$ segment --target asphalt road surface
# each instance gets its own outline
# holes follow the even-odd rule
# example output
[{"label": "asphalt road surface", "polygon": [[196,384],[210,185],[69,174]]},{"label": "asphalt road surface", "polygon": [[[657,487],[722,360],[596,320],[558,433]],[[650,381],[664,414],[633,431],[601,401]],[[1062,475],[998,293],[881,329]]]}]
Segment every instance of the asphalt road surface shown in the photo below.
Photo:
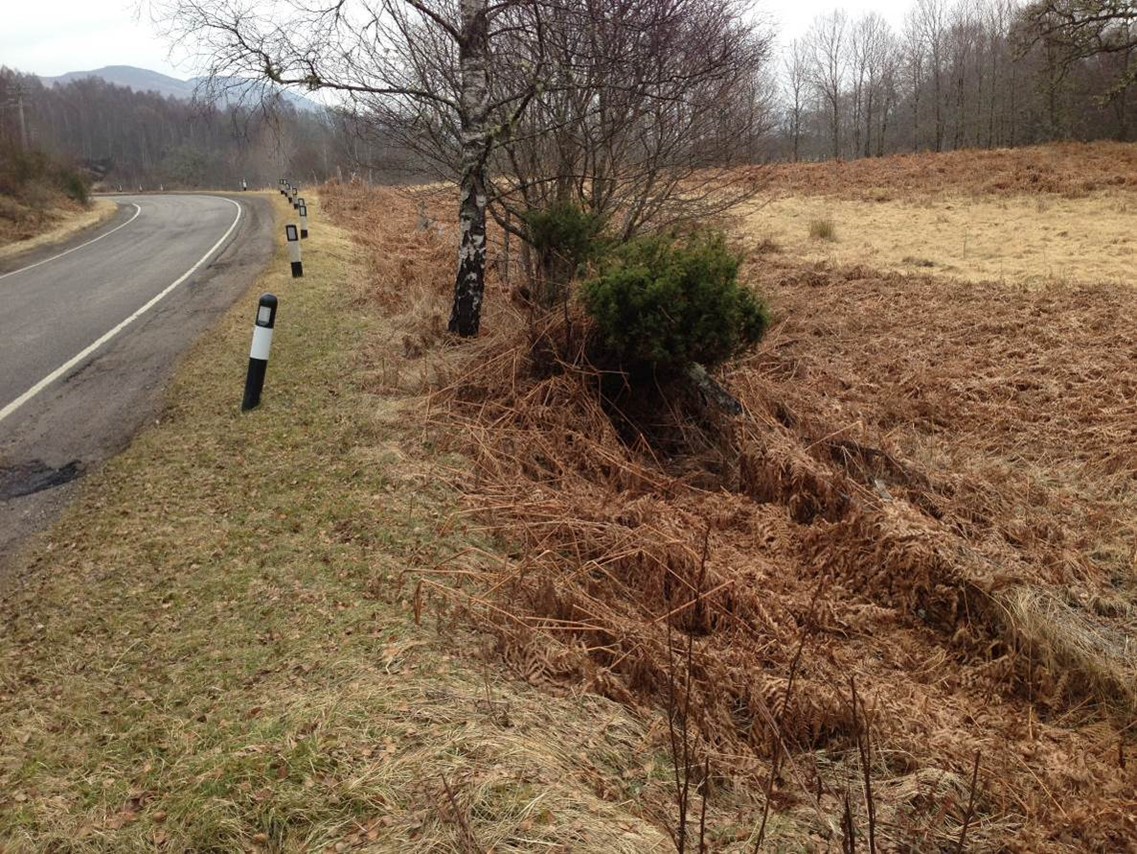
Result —
[{"label": "asphalt road surface", "polygon": [[268,200],[257,196],[144,195],[116,197],[118,215],[98,229],[0,266],[0,590],[17,548],[33,533],[51,524],[70,497],[74,480],[124,447],[137,430],[157,413],[161,394],[180,356],[256,278],[273,253],[271,209]]}]

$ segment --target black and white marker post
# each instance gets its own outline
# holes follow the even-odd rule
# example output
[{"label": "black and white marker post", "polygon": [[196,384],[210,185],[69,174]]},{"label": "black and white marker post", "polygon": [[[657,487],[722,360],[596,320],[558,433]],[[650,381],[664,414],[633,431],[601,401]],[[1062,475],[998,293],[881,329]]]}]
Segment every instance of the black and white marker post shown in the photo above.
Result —
[{"label": "black and white marker post", "polygon": [[308,239],[307,206],[301,198],[298,210],[299,211],[300,227],[300,239]]},{"label": "black and white marker post", "polygon": [[299,187],[293,188],[292,202],[294,210],[298,210],[299,205],[304,200],[298,197]]},{"label": "black and white marker post", "polygon": [[278,302],[277,296],[267,293],[260,297],[254,327],[242,407],[243,412],[259,406],[269,358]]},{"label": "black and white marker post", "polygon": [[286,237],[290,256],[292,277],[295,278],[303,277],[303,269],[301,257],[301,251],[297,226],[289,223],[286,227]]},{"label": "black and white marker post", "polygon": [[279,181],[279,190],[282,195],[286,195],[286,188],[285,190],[286,181],[282,177]]}]

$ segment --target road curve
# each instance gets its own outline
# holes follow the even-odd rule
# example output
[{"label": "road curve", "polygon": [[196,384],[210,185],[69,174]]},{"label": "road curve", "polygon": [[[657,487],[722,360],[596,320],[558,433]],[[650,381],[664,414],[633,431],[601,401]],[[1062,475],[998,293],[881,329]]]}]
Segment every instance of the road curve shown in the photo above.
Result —
[{"label": "road curve", "polygon": [[238,226],[243,207],[230,199],[211,196],[156,196],[118,199],[120,206],[133,211],[127,220],[109,232],[48,258],[0,275],[0,361],[0,423],[13,412],[12,405],[51,374],[81,354],[203,260],[208,260]]},{"label": "road curve", "polygon": [[117,452],[156,411],[160,394],[180,354],[253,282],[273,253],[271,205],[266,198],[180,195],[117,196],[118,216],[98,230],[0,267],[0,589],[5,567],[19,542],[51,521],[69,496],[65,483]]}]

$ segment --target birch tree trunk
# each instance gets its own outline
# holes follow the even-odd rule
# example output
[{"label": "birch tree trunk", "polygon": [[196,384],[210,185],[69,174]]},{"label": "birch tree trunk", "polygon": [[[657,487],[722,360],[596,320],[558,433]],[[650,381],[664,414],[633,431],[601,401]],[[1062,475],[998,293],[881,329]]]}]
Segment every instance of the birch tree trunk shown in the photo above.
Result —
[{"label": "birch tree trunk", "polygon": [[459,189],[459,216],[460,248],[454,300],[448,329],[463,337],[472,337],[478,335],[483,297],[486,260],[486,214],[487,198],[485,172],[488,147],[488,0],[460,0],[461,26],[458,51],[461,80],[460,87],[461,174]]}]

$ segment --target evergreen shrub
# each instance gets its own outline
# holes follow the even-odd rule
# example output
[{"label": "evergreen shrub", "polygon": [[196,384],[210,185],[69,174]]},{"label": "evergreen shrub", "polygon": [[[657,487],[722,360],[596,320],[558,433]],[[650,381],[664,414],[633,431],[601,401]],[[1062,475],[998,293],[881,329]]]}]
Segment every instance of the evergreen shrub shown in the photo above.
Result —
[{"label": "evergreen shrub", "polygon": [[547,208],[530,211],[525,216],[527,242],[535,253],[541,287],[539,295],[541,303],[548,308],[567,298],[569,285],[584,265],[604,254],[609,245],[602,235],[605,225],[603,217],[585,210],[571,203],[558,203]]},{"label": "evergreen shrub", "polygon": [[755,294],[737,281],[740,259],[729,251],[721,234],[704,232],[682,240],[661,236],[645,236],[616,248],[601,262],[599,273],[580,289],[584,307],[597,324],[601,350],[629,371],[680,372],[696,363],[710,369],[758,342],[768,327],[768,311]]}]

